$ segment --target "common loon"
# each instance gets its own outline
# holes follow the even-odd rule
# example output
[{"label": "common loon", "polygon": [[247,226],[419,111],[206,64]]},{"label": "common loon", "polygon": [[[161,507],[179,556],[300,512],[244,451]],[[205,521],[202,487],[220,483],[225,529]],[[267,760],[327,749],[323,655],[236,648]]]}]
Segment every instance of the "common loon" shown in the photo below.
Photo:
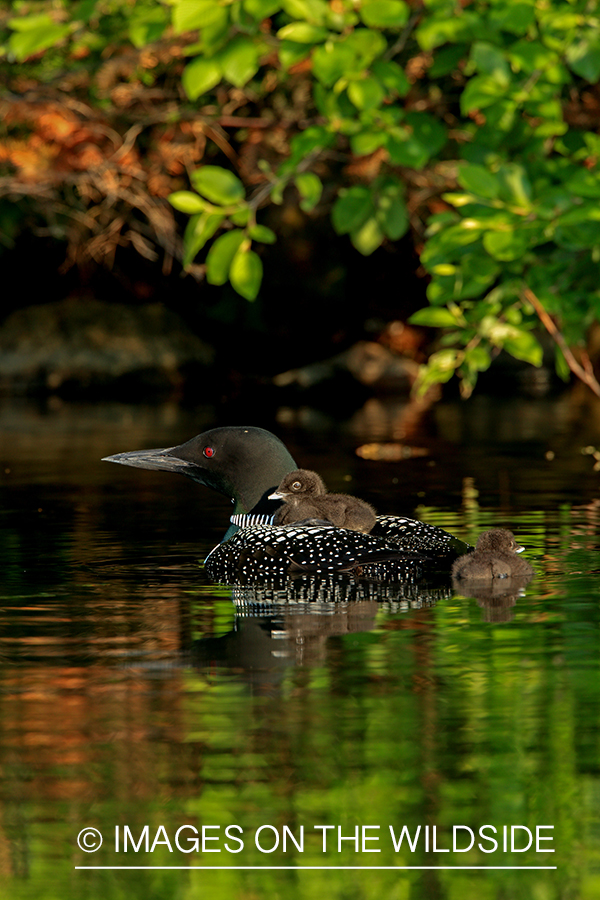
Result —
[{"label": "common loon", "polygon": [[368,533],[376,523],[376,511],[366,502],[357,498],[343,494],[328,493],[322,479],[317,473],[310,470],[298,469],[285,476],[275,492],[269,495],[269,499],[277,499],[285,501],[276,512],[273,519],[273,525],[287,525],[315,518],[343,528]]},{"label": "common loon", "polygon": [[518,554],[525,549],[516,543],[514,536],[510,531],[503,529],[493,529],[481,534],[478,539],[474,551],[454,561],[452,568],[452,575],[458,579],[483,579],[530,578],[534,573],[534,568],[524,559],[519,558]]},{"label": "common loon", "polygon": [[378,516],[370,534],[365,534],[321,522],[278,526],[271,523],[282,501],[269,499],[286,475],[298,468],[285,446],[273,433],[257,427],[228,426],[211,429],[178,446],[167,448],[119,453],[104,460],[140,468],[180,473],[229,497],[234,505],[230,526],[220,544],[212,550],[205,561],[207,574],[216,581],[231,582],[246,578],[276,577],[295,572],[330,572],[359,570],[366,578],[413,578],[422,560],[440,560],[447,570],[451,560],[472,548],[440,528],[407,518],[388,515]]}]

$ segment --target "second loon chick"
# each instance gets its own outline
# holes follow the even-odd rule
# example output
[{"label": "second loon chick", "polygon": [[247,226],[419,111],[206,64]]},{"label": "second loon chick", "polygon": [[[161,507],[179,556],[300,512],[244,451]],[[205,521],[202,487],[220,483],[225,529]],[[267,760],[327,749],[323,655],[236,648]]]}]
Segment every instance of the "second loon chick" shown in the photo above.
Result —
[{"label": "second loon chick", "polygon": [[273,520],[273,525],[288,525],[311,519],[324,520],[340,527],[365,533],[370,532],[376,522],[376,513],[368,503],[352,496],[327,492],[324,482],[316,472],[299,468],[285,476],[274,493],[268,495],[271,500],[283,500],[284,504],[276,511]]},{"label": "second loon chick", "polygon": [[455,578],[462,579],[480,579],[509,578],[513,577],[522,578],[531,577],[534,573],[534,569],[526,560],[519,558],[518,554],[525,548],[517,544],[513,535],[510,531],[503,529],[492,529],[483,533],[479,537],[474,551],[455,560],[452,567],[452,573]]}]

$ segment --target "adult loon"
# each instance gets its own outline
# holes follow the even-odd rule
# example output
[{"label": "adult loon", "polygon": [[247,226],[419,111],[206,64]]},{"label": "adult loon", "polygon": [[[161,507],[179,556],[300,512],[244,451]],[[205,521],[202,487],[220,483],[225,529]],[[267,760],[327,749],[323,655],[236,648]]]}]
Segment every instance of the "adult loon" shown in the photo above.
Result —
[{"label": "adult loon", "polygon": [[518,554],[525,549],[516,543],[514,536],[510,531],[503,529],[492,529],[481,534],[478,539],[474,551],[454,561],[452,568],[452,573],[455,578],[469,580],[475,579],[480,580],[502,579],[511,578],[529,579],[534,573],[533,567],[524,559],[519,558]]},{"label": "adult loon", "polygon": [[298,469],[286,475],[274,493],[269,495],[269,499],[279,499],[284,501],[283,505],[276,511],[273,520],[273,525],[284,525],[296,523],[312,518],[316,518],[347,529],[368,533],[376,523],[375,509],[363,500],[344,494],[328,493],[322,479],[317,473],[310,470]]},{"label": "adult loon", "polygon": [[269,499],[286,475],[298,468],[284,444],[273,433],[257,427],[228,426],[211,429],[178,446],[167,448],[119,453],[104,460],[140,468],[180,473],[229,497],[234,505],[230,526],[221,543],[206,558],[206,573],[216,581],[235,582],[245,578],[275,577],[295,572],[317,572],[322,573],[358,570],[367,578],[413,578],[422,560],[438,559],[447,570],[455,557],[470,550],[469,546],[438,527],[407,518],[387,515],[378,516],[369,535],[317,521],[278,527],[271,522],[282,501]]}]

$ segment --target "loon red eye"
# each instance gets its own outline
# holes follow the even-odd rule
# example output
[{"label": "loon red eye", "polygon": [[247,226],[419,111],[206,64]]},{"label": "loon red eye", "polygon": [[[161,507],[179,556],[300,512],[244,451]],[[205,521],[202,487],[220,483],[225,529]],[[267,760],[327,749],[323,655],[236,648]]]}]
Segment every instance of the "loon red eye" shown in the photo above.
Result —
[{"label": "loon red eye", "polygon": [[207,446],[203,448],[203,455],[207,458],[211,458],[215,455],[215,451],[213,447],[209,446]]}]

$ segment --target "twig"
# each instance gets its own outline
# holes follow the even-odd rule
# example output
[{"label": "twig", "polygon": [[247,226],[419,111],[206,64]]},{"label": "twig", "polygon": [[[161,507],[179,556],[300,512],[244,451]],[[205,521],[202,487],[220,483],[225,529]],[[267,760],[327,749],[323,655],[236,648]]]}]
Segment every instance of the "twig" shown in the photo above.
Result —
[{"label": "twig", "polygon": [[527,286],[522,293],[523,298],[533,306],[540,320],[546,329],[562,352],[571,371],[600,398],[600,385],[595,376],[588,358],[585,367],[579,363],[568,346],[563,335],[543,306],[540,300]]}]

